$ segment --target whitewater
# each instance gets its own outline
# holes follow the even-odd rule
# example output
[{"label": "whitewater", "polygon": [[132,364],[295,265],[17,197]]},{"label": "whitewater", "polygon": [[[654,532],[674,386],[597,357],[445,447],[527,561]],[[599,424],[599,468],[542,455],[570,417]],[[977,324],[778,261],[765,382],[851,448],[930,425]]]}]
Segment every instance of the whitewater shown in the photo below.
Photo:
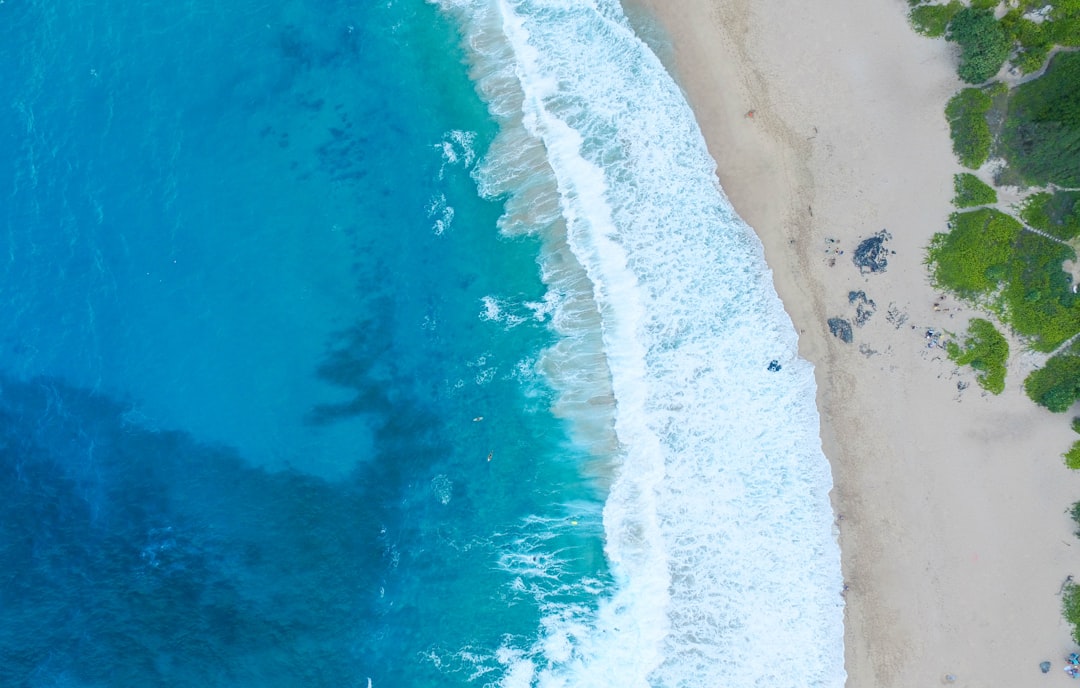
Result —
[{"label": "whitewater", "polygon": [[772,284],[759,239],[734,211],[719,184],[699,127],[677,85],[612,0],[438,0],[461,30],[473,81],[501,129],[474,173],[481,194],[506,201],[499,228],[505,235],[534,234],[542,238],[541,270],[559,340],[537,364],[559,393],[554,412],[570,421],[575,440],[597,457],[590,469],[609,488],[602,516],[612,583],[562,581],[560,590],[580,593],[575,601],[538,591],[545,615],[538,641],[527,647],[510,640],[499,651],[504,686],[842,686],[844,682],[840,557],[829,493],[833,483],[820,440],[812,366],[797,356],[797,336]]}]

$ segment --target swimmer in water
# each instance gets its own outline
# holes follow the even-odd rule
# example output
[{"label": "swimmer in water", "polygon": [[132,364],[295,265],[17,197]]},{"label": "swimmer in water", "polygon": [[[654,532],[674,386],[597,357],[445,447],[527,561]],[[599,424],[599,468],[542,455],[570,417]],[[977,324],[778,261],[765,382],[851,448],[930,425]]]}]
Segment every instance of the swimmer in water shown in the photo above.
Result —
[{"label": "swimmer in water", "polygon": [[489,462],[491,462],[493,458],[493,451],[488,453],[487,460]]}]

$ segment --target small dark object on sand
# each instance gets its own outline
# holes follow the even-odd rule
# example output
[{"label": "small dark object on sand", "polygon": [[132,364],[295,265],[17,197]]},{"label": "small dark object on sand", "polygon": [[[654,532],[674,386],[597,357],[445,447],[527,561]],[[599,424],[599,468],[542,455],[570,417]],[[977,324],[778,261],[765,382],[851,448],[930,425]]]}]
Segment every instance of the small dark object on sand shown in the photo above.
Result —
[{"label": "small dark object on sand", "polygon": [[851,343],[853,340],[853,331],[850,322],[842,318],[835,317],[829,319],[827,322],[831,333],[846,343]]},{"label": "small dark object on sand", "polygon": [[1039,664],[1040,671],[1045,674],[1049,673],[1051,666],[1051,661],[1044,661]]},{"label": "small dark object on sand", "polygon": [[777,360],[772,360],[768,366],[768,370],[772,372],[780,371],[782,367]]},{"label": "small dark object on sand", "polygon": [[853,262],[862,274],[883,272],[887,265],[887,257],[889,252],[883,244],[891,238],[891,234],[884,229],[864,240],[857,246],[852,257]]}]

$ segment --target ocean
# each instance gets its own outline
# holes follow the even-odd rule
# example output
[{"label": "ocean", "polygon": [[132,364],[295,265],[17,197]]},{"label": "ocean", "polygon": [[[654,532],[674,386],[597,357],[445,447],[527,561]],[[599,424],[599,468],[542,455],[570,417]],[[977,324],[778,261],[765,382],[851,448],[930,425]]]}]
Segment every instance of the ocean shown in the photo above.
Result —
[{"label": "ocean", "polygon": [[0,171],[0,547],[0,686],[841,686],[843,682],[842,582],[811,366],[797,357],[797,337],[772,285],[759,241],[727,202],[691,112],[673,80],[612,0],[388,0],[371,4],[326,0],[149,3],[11,0],[0,3],[0,146],[8,163]]}]

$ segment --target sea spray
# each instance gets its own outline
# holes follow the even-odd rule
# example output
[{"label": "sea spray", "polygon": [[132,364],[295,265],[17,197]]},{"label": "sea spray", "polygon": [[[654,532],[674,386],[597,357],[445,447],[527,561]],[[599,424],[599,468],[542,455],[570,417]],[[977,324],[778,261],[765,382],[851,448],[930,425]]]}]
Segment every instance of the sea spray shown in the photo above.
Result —
[{"label": "sea spray", "polygon": [[[535,232],[545,240],[540,270],[556,302],[552,323],[562,338],[540,364],[560,394],[555,410],[570,420],[576,435],[611,472],[603,519],[613,583],[592,603],[548,601],[537,641],[528,647],[509,641],[498,653],[504,685],[631,686],[840,686],[844,683],[839,555],[828,496],[832,479],[821,451],[812,367],[797,357],[796,334],[773,288],[760,243],[731,207],[716,180],[714,167],[686,101],[657,59],[633,33],[616,2],[442,0],[440,4],[461,26],[475,84],[502,129],[475,173],[482,194],[507,199],[500,229],[507,234]],[[511,568],[534,560],[516,555],[503,562]]]}]

